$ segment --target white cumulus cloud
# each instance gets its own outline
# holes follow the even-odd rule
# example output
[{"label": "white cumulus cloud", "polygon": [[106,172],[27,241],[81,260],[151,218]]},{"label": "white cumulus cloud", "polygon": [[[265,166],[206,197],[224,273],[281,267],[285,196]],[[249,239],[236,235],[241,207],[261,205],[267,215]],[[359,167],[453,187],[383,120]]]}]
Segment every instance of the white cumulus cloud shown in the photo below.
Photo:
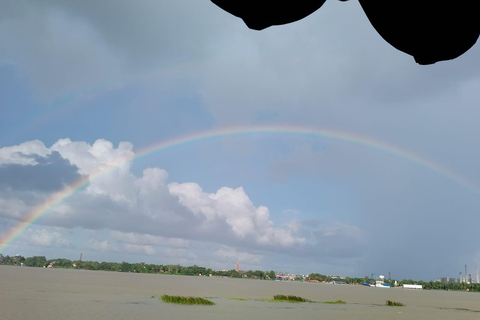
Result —
[{"label": "white cumulus cloud", "polygon": [[207,221],[220,220],[226,223],[236,237],[243,239],[248,238],[259,244],[270,246],[291,246],[304,243],[306,239],[295,237],[292,228],[276,228],[270,217],[269,209],[263,206],[255,207],[242,187],[234,189],[227,187],[222,187],[215,193],[205,193],[197,183],[171,183],[169,186],[170,193],[178,197],[181,204],[187,207],[195,214],[202,217]]},{"label": "white cumulus cloud", "polygon": [[[78,190],[55,206],[51,207],[42,221],[50,225],[71,228],[77,227],[94,230],[105,229],[110,230],[112,239],[123,243],[127,251],[154,255],[156,246],[171,248],[190,248],[190,241],[203,241],[221,244],[233,244],[245,247],[282,248],[298,246],[305,243],[305,238],[299,235],[299,230],[294,221],[281,226],[274,225],[268,207],[255,205],[242,187],[235,188],[221,187],[214,193],[205,193],[199,184],[192,182],[184,183],[168,182],[168,173],[162,168],[146,168],[140,176],[134,175],[129,168],[135,156],[132,144],[127,142],[120,142],[116,147],[109,141],[100,139],[91,144],[66,138],[59,140],[50,147],[45,147],[41,141],[30,141],[18,146],[0,148],[0,161],[7,163],[14,161],[16,166],[30,166],[33,171],[29,172],[29,177],[37,177],[31,174],[40,169],[40,165],[14,156],[20,149],[24,154],[33,155],[44,162],[54,153],[58,159],[56,163],[50,160],[51,172],[63,173],[54,167],[61,164],[68,169],[65,174],[72,170],[76,170],[89,180],[85,188]],[[8,212],[0,210],[2,216],[17,219],[25,218],[49,196],[60,189],[62,184],[52,185],[50,189],[40,190],[39,184],[31,183],[19,191],[6,188],[0,189],[0,202],[9,208]],[[119,247],[109,240],[89,242],[89,248],[99,251],[118,251]],[[37,175],[42,178],[49,175]]]},{"label": "white cumulus cloud", "polygon": [[37,155],[43,157],[51,153],[51,150],[45,147],[44,143],[38,140],[33,140],[18,145],[0,148],[0,165],[7,164],[36,165],[36,162],[34,158],[29,156],[33,155]]}]

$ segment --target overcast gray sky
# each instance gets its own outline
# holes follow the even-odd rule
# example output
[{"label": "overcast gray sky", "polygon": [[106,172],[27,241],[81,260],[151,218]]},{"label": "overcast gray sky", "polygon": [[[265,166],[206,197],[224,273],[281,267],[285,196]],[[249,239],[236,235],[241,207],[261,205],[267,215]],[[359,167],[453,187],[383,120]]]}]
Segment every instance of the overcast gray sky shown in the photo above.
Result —
[{"label": "overcast gray sky", "polygon": [[[393,48],[376,33],[357,2],[328,0],[321,9],[301,21],[260,31],[249,30],[240,19],[226,13],[207,0],[69,1],[0,0],[0,233],[2,254],[42,255],[77,259],[81,251],[85,260],[194,264],[219,269],[233,269],[239,260],[242,269],[260,269],[299,273],[315,272],[356,276],[391,273],[394,278],[434,279],[444,276],[456,277],[466,263],[472,271],[480,262],[479,236],[480,176],[479,124],[480,50],[478,44],[456,60],[425,66],[416,65],[412,57]],[[205,130],[218,133],[229,127],[268,127],[278,128],[275,132],[240,133],[233,136],[218,134],[140,156],[145,148],[180,137],[197,135]],[[80,179],[90,179],[89,183],[44,212],[33,224],[25,223],[43,203]],[[128,162],[94,179],[97,174],[116,164],[120,158]],[[7,238],[18,225],[25,228],[15,239]],[[328,130],[336,132],[333,136],[317,135]],[[372,140],[390,148],[375,148]]]}]

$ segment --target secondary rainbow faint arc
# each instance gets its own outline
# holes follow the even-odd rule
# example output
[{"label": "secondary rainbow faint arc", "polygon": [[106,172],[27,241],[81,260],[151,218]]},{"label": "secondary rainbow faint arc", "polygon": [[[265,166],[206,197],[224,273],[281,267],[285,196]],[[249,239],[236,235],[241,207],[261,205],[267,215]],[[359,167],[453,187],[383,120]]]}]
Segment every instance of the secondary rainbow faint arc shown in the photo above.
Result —
[{"label": "secondary rainbow faint arc", "polygon": [[346,132],[338,131],[330,129],[323,129],[282,125],[275,125],[267,126],[238,127],[230,127],[204,131],[182,136],[167,140],[161,142],[135,151],[136,155],[132,158],[126,159],[121,159],[116,163],[107,168],[103,168],[88,176],[78,180],[51,196],[44,202],[36,207],[29,213],[25,219],[21,221],[1,238],[0,243],[0,252],[3,250],[22,233],[25,229],[58,204],[92,181],[131,161],[158,151],[184,144],[191,143],[213,138],[233,136],[245,134],[276,133],[299,135],[309,135],[349,142],[385,152],[428,168],[466,187],[472,191],[480,195],[480,188],[471,182],[447,168],[426,158],[412,152],[376,139]]}]

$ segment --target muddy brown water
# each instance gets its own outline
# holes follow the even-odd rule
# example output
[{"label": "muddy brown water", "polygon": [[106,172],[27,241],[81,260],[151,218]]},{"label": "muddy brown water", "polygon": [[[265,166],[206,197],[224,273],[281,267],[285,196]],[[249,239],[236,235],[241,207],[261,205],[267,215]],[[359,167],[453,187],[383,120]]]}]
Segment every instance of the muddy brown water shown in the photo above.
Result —
[{"label": "muddy brown water", "polygon": [[[349,285],[337,285],[314,283],[286,282],[220,278],[125,273],[79,270],[31,268],[24,267],[0,266],[0,320],[27,319],[60,319],[207,319],[211,320],[246,319],[343,319],[480,319],[480,293],[375,288]],[[213,306],[196,306],[167,304],[158,299],[162,294],[206,297],[217,304]],[[343,300],[348,303],[344,305],[335,305],[320,303],[296,303],[259,301],[259,299],[271,298],[276,294],[297,295],[317,302]],[[405,307],[390,307],[385,305],[386,299],[405,303]],[[235,300],[231,298],[248,299],[245,301]]]}]

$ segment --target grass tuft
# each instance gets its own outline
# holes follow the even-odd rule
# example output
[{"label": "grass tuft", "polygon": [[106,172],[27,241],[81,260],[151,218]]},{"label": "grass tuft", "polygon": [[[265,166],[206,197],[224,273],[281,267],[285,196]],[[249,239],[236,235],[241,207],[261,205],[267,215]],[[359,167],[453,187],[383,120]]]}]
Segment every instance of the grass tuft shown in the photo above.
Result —
[{"label": "grass tuft", "polygon": [[161,295],[161,300],[168,303],[184,304],[191,305],[214,305],[215,303],[206,299],[198,297],[189,297],[179,296]]},{"label": "grass tuft", "polygon": [[243,301],[247,301],[247,299],[243,298],[229,298],[229,300]]},{"label": "grass tuft", "polygon": [[297,296],[291,295],[275,295],[274,298],[275,301],[279,301],[296,302],[309,302],[310,300]]},{"label": "grass tuft", "polygon": [[335,301],[325,301],[322,303],[329,304],[346,304],[346,302],[342,300],[337,300]]},{"label": "grass tuft", "polygon": [[391,306],[405,306],[404,304],[399,302],[388,300],[386,301],[386,305]]}]

